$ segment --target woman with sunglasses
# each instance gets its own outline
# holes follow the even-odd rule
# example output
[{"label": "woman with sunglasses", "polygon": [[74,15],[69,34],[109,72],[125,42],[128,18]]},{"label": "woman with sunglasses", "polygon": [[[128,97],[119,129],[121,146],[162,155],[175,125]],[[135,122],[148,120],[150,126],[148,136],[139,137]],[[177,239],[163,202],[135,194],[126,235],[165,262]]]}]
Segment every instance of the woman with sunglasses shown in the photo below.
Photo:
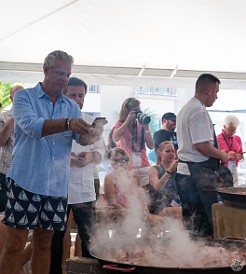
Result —
[{"label": "woman with sunglasses", "polygon": [[109,206],[113,206],[118,209],[126,209],[129,205],[129,199],[137,192],[137,188],[139,183],[139,179],[136,175],[132,175],[127,169],[127,165],[129,160],[127,153],[122,149],[116,147],[109,151],[108,156],[109,161],[110,165],[113,169],[111,173],[107,174],[104,179],[104,197],[107,201]]},{"label": "woman with sunglasses", "polygon": [[[104,181],[104,197],[108,205],[121,210],[116,211],[116,215],[112,214],[114,220],[117,220],[120,224],[122,220],[121,217],[131,219],[132,223],[136,223],[144,221],[145,225],[144,224],[144,228],[156,226],[161,224],[161,228],[165,219],[161,216],[159,216],[152,214],[150,214],[147,207],[147,203],[146,194],[143,188],[139,186],[139,180],[138,176],[137,176],[127,169],[127,164],[129,160],[127,153],[123,150],[116,147],[111,150],[108,154],[108,158],[113,171],[105,176]],[[123,226],[119,229],[125,231]]]},{"label": "woman with sunglasses", "polygon": [[181,218],[182,214],[179,197],[175,185],[175,174],[178,162],[178,160],[175,160],[175,149],[172,142],[166,141],[161,143],[158,147],[157,154],[157,165],[150,168],[149,170],[149,174],[150,188],[149,192],[150,196],[150,202],[149,209],[150,213],[159,215],[164,216],[168,216],[177,218]]}]

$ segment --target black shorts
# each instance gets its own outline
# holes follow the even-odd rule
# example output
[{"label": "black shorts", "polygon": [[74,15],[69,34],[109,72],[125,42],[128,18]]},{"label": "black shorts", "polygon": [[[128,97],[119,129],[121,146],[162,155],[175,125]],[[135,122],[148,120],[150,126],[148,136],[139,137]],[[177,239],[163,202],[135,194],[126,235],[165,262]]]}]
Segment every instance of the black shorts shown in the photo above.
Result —
[{"label": "black shorts", "polygon": [[4,211],[5,209],[6,204],[7,200],[7,193],[6,178],[5,174],[4,174],[0,172],[0,212]]},{"label": "black shorts", "polygon": [[25,190],[16,184],[14,180],[7,178],[8,191],[7,194],[8,198],[7,203],[5,210],[5,215],[3,221],[4,224],[17,228],[29,229],[33,229],[39,227],[44,228],[48,230],[55,230],[60,231],[65,230],[65,227],[67,219],[67,197],[55,197],[35,194]]}]

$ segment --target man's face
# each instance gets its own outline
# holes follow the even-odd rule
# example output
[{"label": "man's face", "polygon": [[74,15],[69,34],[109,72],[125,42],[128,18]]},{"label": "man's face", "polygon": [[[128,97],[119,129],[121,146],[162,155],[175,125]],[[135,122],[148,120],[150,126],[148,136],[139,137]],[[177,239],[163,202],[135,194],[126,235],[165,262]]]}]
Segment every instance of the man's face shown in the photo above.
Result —
[{"label": "man's face", "polygon": [[44,72],[45,76],[45,80],[49,86],[49,89],[52,90],[53,93],[57,93],[58,94],[63,92],[67,85],[71,74],[71,64],[64,62],[60,60],[57,60],[56,59],[54,68],[49,69],[45,69]]},{"label": "man's face", "polygon": [[163,120],[163,123],[168,131],[173,132],[175,130],[176,126],[176,118],[171,118],[173,119]]},{"label": "man's face", "polygon": [[206,107],[210,107],[214,104],[215,100],[219,97],[217,97],[217,93],[219,92],[219,83],[214,83],[216,84],[212,84],[209,88],[208,91],[208,95],[209,95],[207,100]]},{"label": "man's face", "polygon": [[67,86],[67,90],[66,95],[67,97],[76,101],[80,108],[81,109],[83,108],[84,100],[86,93],[85,87],[80,85],[78,86]]}]

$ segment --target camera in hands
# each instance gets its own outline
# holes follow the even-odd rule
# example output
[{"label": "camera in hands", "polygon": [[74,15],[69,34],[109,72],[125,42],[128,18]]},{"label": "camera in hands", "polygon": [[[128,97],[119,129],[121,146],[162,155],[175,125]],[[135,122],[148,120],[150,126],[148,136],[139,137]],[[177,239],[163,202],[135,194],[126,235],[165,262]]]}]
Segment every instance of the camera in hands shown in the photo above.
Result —
[{"label": "camera in hands", "polygon": [[146,113],[145,115],[141,110],[137,110],[135,111],[136,117],[140,123],[146,125],[144,124],[149,124],[151,120],[150,115],[149,117]]}]

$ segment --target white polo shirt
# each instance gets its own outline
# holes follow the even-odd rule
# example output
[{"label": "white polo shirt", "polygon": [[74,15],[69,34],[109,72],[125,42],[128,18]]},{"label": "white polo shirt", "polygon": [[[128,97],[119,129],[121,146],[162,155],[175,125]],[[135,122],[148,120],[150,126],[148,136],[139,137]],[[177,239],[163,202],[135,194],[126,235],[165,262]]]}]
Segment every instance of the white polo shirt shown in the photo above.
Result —
[{"label": "white polo shirt", "polygon": [[[214,132],[213,123],[205,107],[197,98],[193,97],[190,101],[185,104],[179,112],[177,116],[176,122],[177,134],[177,140],[179,145],[178,154],[178,158],[183,161],[200,162],[208,160],[209,157],[205,156],[195,149],[194,144],[201,143],[209,141],[213,146],[214,140]],[[179,162],[177,172],[183,174],[189,174],[187,165]]]}]

